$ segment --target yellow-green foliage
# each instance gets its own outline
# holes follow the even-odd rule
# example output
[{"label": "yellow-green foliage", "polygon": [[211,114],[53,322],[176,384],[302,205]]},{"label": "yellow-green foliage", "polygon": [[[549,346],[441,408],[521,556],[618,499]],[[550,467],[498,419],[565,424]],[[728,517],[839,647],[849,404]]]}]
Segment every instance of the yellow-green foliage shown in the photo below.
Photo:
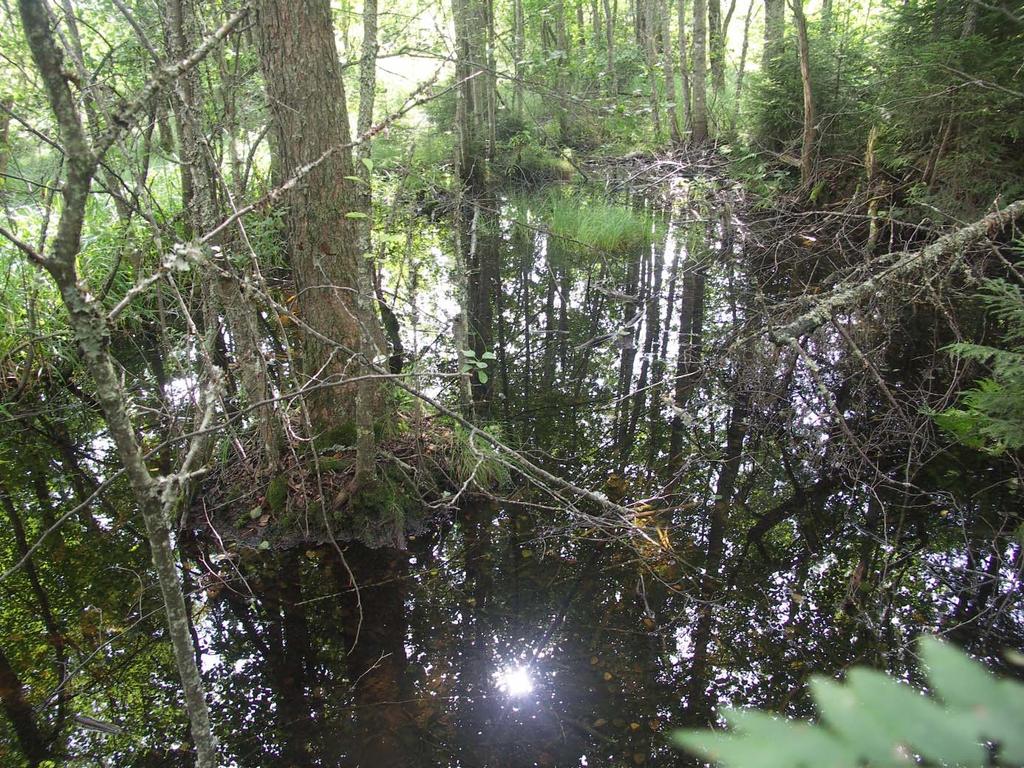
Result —
[{"label": "yellow-green foliage", "polygon": [[651,240],[653,224],[651,218],[629,207],[591,198],[578,194],[555,194],[549,202],[548,227],[553,235],[565,239],[567,248],[582,248],[610,254],[626,252],[642,246]]},{"label": "yellow-green foliage", "polygon": [[287,478],[284,474],[279,474],[274,477],[268,485],[266,493],[266,500],[268,507],[271,512],[279,513],[285,509],[287,503],[289,492]]},{"label": "yellow-green foliage", "polygon": [[[453,430],[450,469],[456,481],[461,485],[470,480],[478,487],[484,489],[496,488],[506,484],[511,480],[507,466],[500,461],[494,448],[480,436],[471,436],[469,432],[457,425]],[[484,428],[493,435],[498,429],[497,425]]]}]

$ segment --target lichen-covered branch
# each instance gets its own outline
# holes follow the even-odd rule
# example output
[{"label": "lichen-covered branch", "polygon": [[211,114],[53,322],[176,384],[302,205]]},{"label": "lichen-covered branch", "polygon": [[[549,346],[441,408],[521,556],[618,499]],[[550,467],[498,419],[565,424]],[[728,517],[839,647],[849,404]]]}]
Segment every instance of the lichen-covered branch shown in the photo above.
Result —
[{"label": "lichen-covered branch", "polygon": [[1024,215],[1024,200],[1019,200],[969,225],[949,234],[920,250],[900,257],[897,253],[880,257],[881,262],[891,264],[869,279],[852,283],[848,281],[840,284],[811,308],[786,325],[770,332],[771,337],[779,343],[787,343],[791,340],[812,332],[830,320],[835,313],[852,307],[870,297],[886,290],[895,281],[907,275],[930,266],[945,257],[961,255],[965,249],[985,238],[993,236]]}]

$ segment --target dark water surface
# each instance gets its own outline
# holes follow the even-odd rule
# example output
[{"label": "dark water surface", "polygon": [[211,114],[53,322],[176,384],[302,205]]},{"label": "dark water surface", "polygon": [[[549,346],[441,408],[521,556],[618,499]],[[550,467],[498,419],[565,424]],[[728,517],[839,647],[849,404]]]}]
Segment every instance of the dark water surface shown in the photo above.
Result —
[{"label": "dark water surface", "polygon": [[[546,470],[630,508],[633,514],[610,519],[590,502],[501,466],[483,447],[460,454],[474,477],[422,502],[405,550],[308,543],[215,563],[208,545],[200,565],[210,597],[200,627],[222,744],[239,766],[608,766],[685,764],[666,739],[673,727],[713,723],[715,707],[726,702],[808,714],[804,687],[810,673],[837,674],[856,662],[906,672],[913,668],[912,641],[922,631],[945,631],[984,655],[1021,638],[1020,545],[1006,534],[1005,500],[974,492],[975,481],[956,457],[921,455],[915,430],[928,421],[913,405],[922,392],[942,385],[915,339],[873,341],[852,321],[805,347],[811,363],[759,333],[842,261],[842,255],[779,239],[763,215],[746,215],[741,194],[725,180],[654,174],[635,178],[627,166],[591,192],[552,190],[479,200],[463,212],[459,239],[450,222],[415,221],[408,237],[392,236],[399,255],[382,281],[401,323],[408,371],[444,401],[457,405]],[[458,377],[458,349],[471,349],[488,367],[465,388]],[[964,495],[950,493],[947,472],[964,472]],[[459,425],[434,418],[425,429],[459,433]],[[410,400],[401,406],[411,421],[424,411]],[[893,415],[877,377],[900,402]],[[452,242],[461,243],[463,259],[451,260]],[[466,274],[469,288],[460,299],[459,277]]]}]

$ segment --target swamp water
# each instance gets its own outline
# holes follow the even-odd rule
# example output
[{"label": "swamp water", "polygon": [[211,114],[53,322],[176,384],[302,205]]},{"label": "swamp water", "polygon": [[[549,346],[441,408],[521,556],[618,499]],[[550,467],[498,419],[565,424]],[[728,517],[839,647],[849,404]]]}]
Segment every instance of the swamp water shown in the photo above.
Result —
[{"label": "swamp water", "polygon": [[[765,263],[764,253],[776,247],[741,222],[742,199],[732,185],[719,179],[672,177],[647,183],[620,170],[598,191],[549,190],[466,205],[458,228],[418,218],[388,241],[390,266],[381,287],[401,322],[405,372],[426,392],[461,409],[543,469],[631,509],[631,515],[609,516],[575,493],[517,471],[456,423],[432,417],[411,398],[401,406],[417,439],[400,457],[413,473],[416,455],[438,450],[428,434],[441,428],[459,449],[460,472],[443,495],[422,499],[405,550],[310,542],[219,559],[208,552],[197,560],[209,596],[201,630],[222,745],[240,766],[603,766],[688,764],[667,740],[673,727],[708,724],[720,702],[808,713],[804,687],[810,672],[835,673],[856,662],[907,669],[912,636],[924,625],[945,626],[957,609],[957,589],[954,556],[909,555],[899,545],[915,535],[911,498],[835,470],[853,449],[839,447],[817,384],[787,353],[749,331],[798,277]],[[1016,577],[1010,562],[994,596],[1012,594]],[[904,515],[898,531],[880,508]],[[865,403],[847,402],[851,422]],[[463,258],[447,259],[455,241]],[[424,359],[449,361],[427,370]]]}]

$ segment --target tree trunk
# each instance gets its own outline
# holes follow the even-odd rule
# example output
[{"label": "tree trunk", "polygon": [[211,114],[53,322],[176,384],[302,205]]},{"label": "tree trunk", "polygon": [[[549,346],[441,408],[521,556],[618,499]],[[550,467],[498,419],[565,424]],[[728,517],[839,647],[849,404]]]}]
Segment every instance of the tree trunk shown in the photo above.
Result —
[{"label": "tree trunk", "polygon": [[717,96],[720,92],[724,82],[725,50],[727,30],[723,30],[722,21],[721,4],[720,0],[706,0],[708,13],[708,54],[710,65],[713,93]]},{"label": "tree trunk", "polygon": [[815,114],[810,70],[807,28],[803,7],[804,0],[791,0],[798,37],[800,65],[803,99],[803,126],[800,164],[802,185],[809,189],[812,179],[816,137]]},{"label": "tree trunk", "polygon": [[670,136],[673,145],[678,146],[682,144],[682,136],[678,119],[679,107],[676,90],[672,38],[670,32],[670,18],[671,0],[660,0],[658,10],[660,21],[663,43],[663,65],[667,106],[667,116],[669,124]]},{"label": "tree trunk", "polygon": [[523,81],[525,61],[525,26],[523,0],[513,0],[514,26],[514,67],[515,75],[514,96],[514,110],[521,119],[524,112],[524,85]]},{"label": "tree trunk", "polygon": [[261,0],[256,3],[260,56],[271,120],[272,172],[278,184],[303,172],[303,182],[289,189],[282,198],[285,240],[298,300],[298,313],[308,329],[304,339],[303,369],[312,390],[306,398],[315,431],[343,430],[350,433],[356,426],[357,385],[344,383],[358,372],[355,353],[362,348],[363,330],[377,323],[375,315],[365,312],[359,297],[360,273],[359,231],[355,221],[363,212],[350,180],[354,173],[346,103],[328,0]]},{"label": "tree trunk", "polygon": [[19,10],[24,31],[35,65],[41,77],[63,141],[68,171],[62,190],[63,207],[49,254],[42,263],[61,294],[78,347],[80,359],[95,383],[97,400],[135,500],[142,514],[163,602],[176,665],[181,678],[199,768],[213,768],[218,762],[202,680],[196,664],[188,617],[168,525],[168,511],[178,500],[172,485],[160,487],[150,471],[129,410],[128,400],[110,351],[110,332],[105,316],[95,298],[80,284],[76,266],[88,199],[99,159],[86,137],[81,118],[64,73],[61,54],[53,38],[48,11],[38,0],[19,0]]},{"label": "tree trunk", "polygon": [[[282,431],[276,408],[271,403],[270,375],[260,348],[262,339],[251,297],[244,296],[237,280],[224,276],[229,267],[222,256],[214,255],[215,269],[209,269],[204,282],[204,293],[209,305],[205,309],[205,323],[214,324],[219,313],[213,305],[219,302],[234,348],[234,358],[244,394],[250,403],[263,403],[254,410],[261,448],[260,464],[273,468],[278,462],[281,446]],[[221,206],[218,200],[218,175],[203,119],[205,101],[197,71],[193,69],[181,76],[176,84],[173,106],[180,132],[181,150],[181,169],[183,189],[188,179],[192,197],[187,210],[193,237],[198,238],[215,226],[220,218]],[[166,8],[171,60],[181,60],[190,51],[199,35],[194,3],[190,0],[169,0]]]},{"label": "tree trunk", "polygon": [[696,144],[702,144],[708,140],[708,119],[706,99],[707,47],[707,0],[694,0],[694,10],[693,87],[692,141]]},{"label": "tree trunk", "polygon": [[13,98],[6,96],[0,97],[0,205],[3,205],[6,196],[5,189],[7,181],[5,175],[7,170],[10,154],[9,145],[9,134],[10,114],[9,110],[13,107]]},{"label": "tree trunk", "polygon": [[677,10],[679,37],[679,56],[683,109],[683,132],[692,130],[693,117],[692,112],[690,75],[688,42],[686,30],[686,0],[678,0]]},{"label": "tree trunk", "polygon": [[660,0],[646,0],[643,4],[643,10],[645,22],[644,26],[643,43],[650,95],[650,102],[651,114],[656,142],[661,140],[660,97],[657,80],[657,65],[655,33],[658,20],[658,7]]},{"label": "tree trunk", "polygon": [[614,44],[615,16],[613,12],[612,0],[603,0],[605,15],[606,50],[607,66],[607,75],[609,83],[609,93],[613,95],[617,94],[617,86],[615,64]]},{"label": "tree trunk", "polygon": [[26,689],[4,653],[0,648],[0,705],[11,724],[18,746],[31,768],[35,768],[50,757],[50,751],[45,738],[36,722],[31,704],[26,697]]},{"label": "tree trunk", "polygon": [[741,51],[741,55],[736,76],[735,101],[735,105],[731,119],[730,132],[735,133],[737,122],[741,110],[743,87],[747,57],[749,45],[749,34],[750,24],[756,6],[751,4],[745,17]]},{"label": "tree trunk", "polygon": [[[361,182],[357,187],[361,198],[361,210],[365,217],[356,220],[358,238],[356,298],[359,317],[365,318],[359,329],[360,335],[359,349],[364,361],[373,360],[385,347],[382,328],[377,322],[372,303],[374,296],[370,259],[372,252],[371,230],[373,218],[371,160],[371,142],[367,139],[356,147],[356,173]],[[357,119],[357,137],[367,136],[373,125],[376,84],[378,8],[377,0],[364,0],[363,13],[363,37],[359,73],[359,103]],[[372,369],[366,364],[360,366],[360,373],[363,377],[357,387],[357,445],[355,479],[357,485],[364,485],[373,478],[376,450],[373,420],[375,403],[378,397],[378,387],[370,376]]]}]

